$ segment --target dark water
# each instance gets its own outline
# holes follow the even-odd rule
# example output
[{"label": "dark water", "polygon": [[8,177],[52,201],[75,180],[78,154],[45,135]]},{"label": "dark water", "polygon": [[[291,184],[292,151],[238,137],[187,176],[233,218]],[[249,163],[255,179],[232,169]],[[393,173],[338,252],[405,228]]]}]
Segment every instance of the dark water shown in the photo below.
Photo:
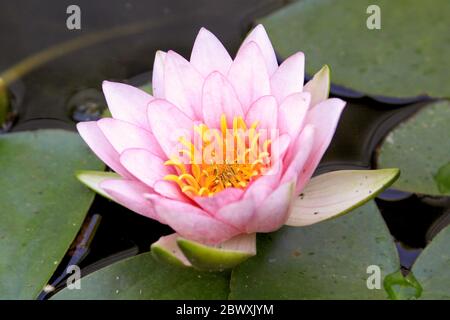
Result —
[{"label": "dark water", "polygon": [[[139,85],[149,81],[155,50],[172,48],[185,56],[189,55],[196,34],[202,25],[216,34],[231,52],[235,52],[245,34],[250,28],[254,20],[278,8],[288,2],[275,0],[219,1],[204,0],[194,1],[78,1],[82,14],[82,31],[70,31],[65,27],[66,9],[73,2],[64,0],[45,5],[40,2],[4,2],[0,14],[0,37],[2,48],[0,70],[6,70],[30,55],[80,37],[89,37],[105,30],[111,30],[84,47],[71,50],[67,53],[37,66],[11,83],[9,87],[14,97],[14,105],[18,111],[18,117],[11,131],[32,130],[42,128],[60,128],[74,130],[74,120],[88,120],[99,116],[106,106],[101,91],[101,82],[106,79]],[[63,281],[65,266],[77,262],[85,275],[115,261],[149,250],[150,245],[162,235],[171,232],[169,228],[97,196],[86,219],[84,228],[52,279],[51,283],[56,286]],[[362,168],[374,168],[374,156],[377,146],[389,130],[421,108],[420,101],[427,97],[399,100],[382,97],[368,97],[363,94],[339,87],[332,86],[332,95],[344,97],[349,103],[344,113],[331,146],[316,173],[339,169]],[[382,195],[377,203],[397,244],[403,268],[407,270],[425,245],[442,226],[449,223],[448,199],[433,199],[420,196],[389,191]],[[124,33],[119,30],[131,30]]]}]

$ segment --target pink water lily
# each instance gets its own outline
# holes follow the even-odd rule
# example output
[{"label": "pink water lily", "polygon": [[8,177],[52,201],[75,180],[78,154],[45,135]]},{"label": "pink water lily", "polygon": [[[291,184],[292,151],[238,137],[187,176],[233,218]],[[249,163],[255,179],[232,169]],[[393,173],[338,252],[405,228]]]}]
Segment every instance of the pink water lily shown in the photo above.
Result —
[{"label": "pink water lily", "polygon": [[[343,196],[336,202],[336,181],[331,177],[312,184],[310,198],[308,191],[308,182],[332,139],[345,102],[336,98],[328,98],[329,86],[329,69],[325,66],[304,86],[304,54],[300,52],[294,54],[278,65],[273,47],[263,26],[258,24],[247,36],[233,60],[221,43],[211,32],[202,28],[196,38],[189,61],[173,51],[156,53],[152,78],[153,96],[137,88],[124,84],[104,81],[103,89],[112,117],[76,125],[79,133],[91,148],[117,175],[101,174],[96,178],[90,173],[81,174],[80,179],[102,194],[138,213],[168,225],[177,233],[157,242],[188,265],[192,252],[184,245],[180,254],[176,239],[182,238],[202,246],[254,253],[255,232],[273,232],[285,224],[301,226],[327,219],[342,212],[368,198],[368,193],[354,194],[355,186],[349,182],[360,181],[351,175],[339,180],[348,182],[342,188]],[[194,162],[194,151],[202,151],[211,140],[203,135],[204,130],[216,130],[215,141],[225,148],[225,136],[230,129],[234,140],[239,129],[255,134],[261,128],[277,134],[262,141],[262,146],[254,147],[251,140],[241,140],[246,156],[255,152],[260,155],[249,162],[245,156],[243,163],[207,161]],[[368,175],[372,194],[386,185],[386,180],[392,180],[392,171],[383,177]],[[180,150],[190,162],[181,161]],[[328,181],[333,181],[332,187],[322,187]],[[200,143],[194,140],[194,136],[200,136]],[[179,150],[180,142],[185,149]]]}]

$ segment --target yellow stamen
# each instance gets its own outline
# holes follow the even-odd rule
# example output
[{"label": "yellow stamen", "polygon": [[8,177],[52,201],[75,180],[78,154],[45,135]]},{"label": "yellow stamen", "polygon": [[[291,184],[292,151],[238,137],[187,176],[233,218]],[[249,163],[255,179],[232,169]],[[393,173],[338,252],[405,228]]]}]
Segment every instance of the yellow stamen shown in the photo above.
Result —
[{"label": "yellow stamen", "polygon": [[[178,155],[165,162],[165,165],[174,167],[178,174],[166,175],[165,180],[176,182],[182,191],[190,197],[201,196],[212,196],[216,193],[230,187],[239,188],[245,188],[253,181],[262,175],[270,165],[270,154],[269,147],[271,140],[260,141],[260,134],[256,132],[258,121],[248,126],[241,116],[234,117],[231,123],[233,128],[228,129],[226,116],[223,114],[220,118],[220,130],[211,130],[204,124],[194,126],[194,131],[200,139],[202,146],[196,146],[202,150],[197,150],[193,143],[182,137],[178,139],[185,148],[179,151],[190,159],[190,165],[183,164],[179,159]],[[197,151],[201,156],[195,157]],[[219,155],[222,150],[223,154]]]}]

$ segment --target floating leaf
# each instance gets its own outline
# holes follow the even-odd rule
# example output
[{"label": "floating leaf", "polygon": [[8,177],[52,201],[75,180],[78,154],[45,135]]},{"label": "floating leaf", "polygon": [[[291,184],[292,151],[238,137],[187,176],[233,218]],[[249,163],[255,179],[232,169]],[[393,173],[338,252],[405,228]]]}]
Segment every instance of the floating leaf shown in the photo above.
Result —
[{"label": "floating leaf", "polygon": [[381,277],[399,270],[399,263],[396,249],[388,230],[374,202],[370,202],[345,216],[310,226],[297,228],[285,227],[274,233],[258,235],[258,254],[234,269],[232,274],[230,298],[235,299],[383,299],[388,296],[382,288],[369,290],[367,286],[367,279],[371,274],[367,272],[367,268],[372,265],[380,266]]},{"label": "floating leaf", "polygon": [[299,197],[295,200],[291,214],[288,219],[285,225],[296,226],[303,226],[312,224],[344,214],[372,199],[395,181],[399,175],[399,169],[382,169],[380,170],[343,170],[326,173],[312,178]]},{"label": "floating leaf", "polygon": [[0,135],[0,167],[2,171],[0,178],[0,221],[0,299],[32,299],[37,297],[57,267],[75,237],[92,202],[94,194],[81,185],[74,177],[75,170],[92,168],[100,170],[103,166],[92,153],[77,134],[60,130],[41,130],[33,132],[25,132]]},{"label": "floating leaf", "polygon": [[392,187],[402,191],[434,195],[450,194],[447,189],[443,188],[445,172],[440,171],[450,160],[450,101],[437,101],[427,105],[417,113],[390,132],[384,140],[378,153],[377,163],[379,168],[399,167],[401,171],[401,176]]},{"label": "floating leaf", "polygon": [[412,271],[415,277],[419,282],[423,289],[421,299],[450,299],[450,233],[450,226],[448,226],[438,234],[424,250],[419,256],[413,266]]},{"label": "floating leaf", "polygon": [[[434,97],[450,97],[450,88],[448,84],[450,47],[448,21],[450,14],[450,1],[446,0],[425,1],[421,0],[396,1],[388,0],[343,0],[339,1],[327,0],[301,0],[287,6],[261,20],[267,30],[275,48],[283,59],[298,51],[304,51],[307,59],[306,70],[311,76],[325,64],[330,65],[333,83],[371,95],[378,95],[402,98],[420,96],[425,94]],[[367,12],[370,5],[380,6],[381,29],[368,29],[366,21],[372,19],[373,11]]]},{"label": "floating leaf", "polygon": [[81,289],[77,290],[64,289],[53,298],[58,299],[154,299],[226,299],[229,291],[229,273],[213,273],[196,271],[192,268],[179,267],[160,262],[154,259],[151,253],[145,253],[119,262],[81,278]]}]

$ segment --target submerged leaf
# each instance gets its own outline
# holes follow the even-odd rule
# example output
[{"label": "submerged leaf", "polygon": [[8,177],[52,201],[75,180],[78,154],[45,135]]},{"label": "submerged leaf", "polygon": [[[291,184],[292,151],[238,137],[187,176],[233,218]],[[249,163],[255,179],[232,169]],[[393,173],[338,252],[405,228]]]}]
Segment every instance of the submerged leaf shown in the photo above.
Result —
[{"label": "submerged leaf", "polygon": [[388,134],[382,143],[377,155],[377,166],[380,168],[399,167],[401,171],[401,177],[394,183],[392,187],[401,191],[439,196],[448,194],[450,196],[450,190],[447,190],[445,179],[448,174],[444,165],[450,162],[450,101],[435,101],[426,105],[419,111],[409,119],[401,123]]}]

